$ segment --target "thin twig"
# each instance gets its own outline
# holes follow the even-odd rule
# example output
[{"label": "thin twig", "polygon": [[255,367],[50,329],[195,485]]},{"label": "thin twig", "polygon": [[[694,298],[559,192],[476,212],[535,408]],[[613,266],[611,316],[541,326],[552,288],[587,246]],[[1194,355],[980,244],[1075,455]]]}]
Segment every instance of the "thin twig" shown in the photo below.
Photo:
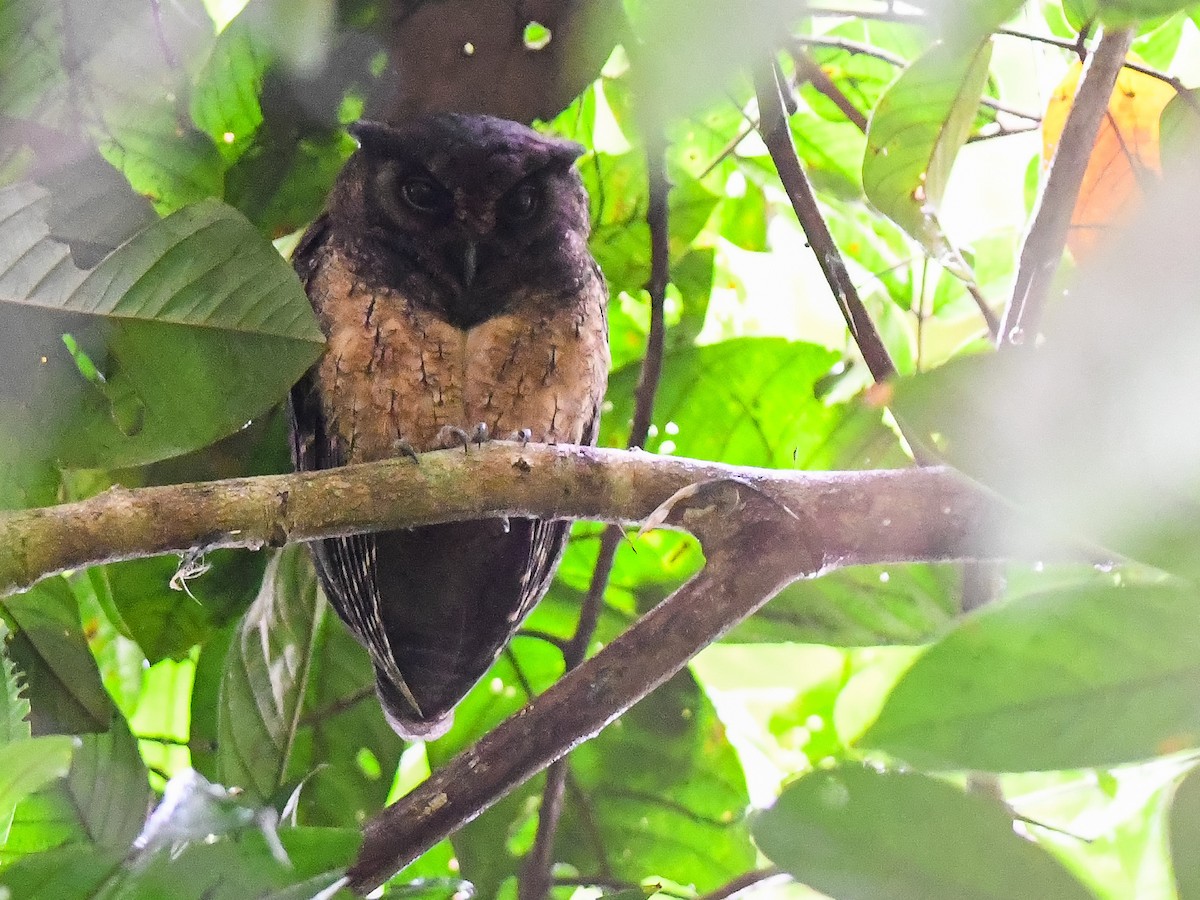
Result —
[{"label": "thin twig", "polygon": [[798,48],[792,55],[796,68],[797,78],[809,81],[815,89],[834,103],[847,119],[865,134],[867,130],[867,117],[832,80],[820,65],[816,63],[808,52]]},{"label": "thin twig", "polygon": [[[794,35],[791,39],[794,55],[797,48],[815,47],[840,50],[853,55],[861,55],[876,59],[898,68],[903,68],[909,66],[909,61],[900,56],[865,43],[837,37],[802,35]],[[980,100],[980,104],[995,110],[1033,122],[1041,122],[1041,116],[1023,111],[1010,106],[995,98],[983,96]]]},{"label": "thin twig", "polygon": [[790,880],[790,876],[776,868],[772,867],[747,873],[734,879],[716,890],[702,896],[699,900],[731,900],[745,890],[761,885],[765,882],[775,880]]},{"label": "thin twig", "polygon": [[1067,118],[1022,250],[1012,296],[1006,309],[998,342],[999,346],[1022,344],[1030,329],[1036,329],[1054,277],[1058,270],[1081,184],[1119,73],[1133,37],[1132,28],[1103,32],[1095,50],[1085,63],[1078,91]]},{"label": "thin twig", "polygon": [[760,113],[760,129],[785,190],[819,264],[845,318],[851,334],[875,380],[882,383],[896,374],[896,368],[885,345],[860,299],[837,246],[821,213],[811,186],[800,164],[784,112],[778,84],[771,65],[758,66],[754,75]]},{"label": "thin twig", "polygon": [[[655,398],[661,378],[665,348],[665,297],[669,274],[669,185],[665,169],[665,148],[660,140],[648,141],[646,152],[649,201],[646,217],[650,232],[651,274],[647,288],[650,296],[651,314],[647,344],[635,397],[635,408],[628,445],[631,449],[643,446],[649,434]],[[553,848],[562,812],[569,767],[568,756],[555,761],[548,769],[539,815],[536,837],[519,881],[519,900],[543,900],[552,885]],[[571,672],[585,659],[603,607],[603,600],[623,533],[618,525],[609,525],[602,534],[600,550],[574,636],[563,648],[565,672]]]}]

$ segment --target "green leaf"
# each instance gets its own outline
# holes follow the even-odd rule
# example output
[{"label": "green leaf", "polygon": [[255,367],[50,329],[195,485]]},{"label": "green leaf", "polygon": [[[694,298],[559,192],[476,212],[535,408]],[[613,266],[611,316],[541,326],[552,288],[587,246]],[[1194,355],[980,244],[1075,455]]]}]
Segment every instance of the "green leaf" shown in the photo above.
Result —
[{"label": "green leaf", "polygon": [[209,135],[227,162],[236,161],[252,143],[263,118],[259,97],[270,56],[255,38],[255,33],[248,20],[239,16],[218,35],[210,55],[196,79],[196,88],[191,98],[190,109],[192,119],[200,129]]},{"label": "green leaf", "polygon": [[3,862],[42,854],[55,848],[80,846],[92,853],[110,852],[125,854],[143,825],[152,797],[145,768],[138,753],[137,744],[123,719],[117,717],[110,732],[73,739],[78,743],[66,779],[26,799],[18,808],[8,843],[4,846]]},{"label": "green leaf", "polygon": [[1101,21],[1110,26],[1122,26],[1142,20],[1167,16],[1194,6],[1193,0],[1098,0],[1097,5]]},{"label": "green leaf", "polygon": [[1062,589],[1003,602],[968,617],[918,659],[892,691],[875,724],[860,738],[862,746],[883,749],[920,767],[993,771],[1030,771],[1106,766],[1148,758],[1200,743],[1200,621],[1195,616],[1195,591],[1163,585]]},{"label": "green leaf", "polygon": [[991,56],[990,39],[975,45],[953,40],[937,44],[905,70],[878,103],[869,124],[863,170],[865,194],[876,207],[920,242],[934,258],[965,272],[943,232],[937,217],[954,160],[971,129],[987,77]]},{"label": "green leaf", "polygon": [[0,871],[0,887],[23,900],[87,900],[101,895],[102,890],[120,871],[124,856],[124,852],[100,850],[83,845],[72,845],[24,857],[12,865]]},{"label": "green leaf", "polygon": [[6,842],[17,804],[26,797],[50,782],[67,774],[76,742],[75,737],[55,736],[29,737],[0,745],[0,846]]},{"label": "green leaf", "polygon": [[579,792],[567,801],[555,856],[583,873],[602,873],[609,862],[616,877],[634,882],[650,872],[693,885],[700,891],[713,890],[753,866],[755,858],[743,812],[749,801],[741,765],[712,706],[689,671],[675,676],[594,738],[576,749],[570,758],[571,771]]},{"label": "green leaf", "polygon": [[31,736],[31,729],[27,718],[30,713],[30,705],[28,699],[23,695],[24,685],[9,655],[7,646],[11,633],[4,621],[0,618],[0,747]]},{"label": "green leaf", "polygon": [[[833,460],[856,466],[886,465],[897,459],[895,437],[881,424],[879,411],[848,404],[826,404],[814,395],[815,385],[842,359],[840,355],[815,345],[770,338],[741,338],[701,347],[684,347],[665,355],[663,380],[656,398],[652,435],[646,450],[745,465],[822,469],[838,467]],[[623,446],[626,442],[639,366],[628,366],[612,375],[607,398],[614,407],[602,417],[602,445]]]},{"label": "green leaf", "polygon": [[218,715],[218,771],[221,783],[242,788],[259,801],[270,801],[285,783],[305,696],[309,686],[316,642],[325,613],[325,599],[318,593],[315,574],[303,545],[289,545],[269,562],[259,595],[246,614],[225,658]]},{"label": "green leaf", "polygon": [[300,820],[309,825],[357,827],[384,806],[405,745],[386,722],[374,690],[374,672],[366,653],[336,616],[325,615],[317,639],[302,719],[289,760],[288,785],[303,782],[300,795]]},{"label": "green leaf", "polygon": [[769,858],[800,881],[839,900],[886,897],[896,900],[998,900],[1018,896],[1032,900],[1085,900],[1093,896],[1044,850],[1014,833],[1010,816],[998,802],[964,793],[949,784],[914,773],[879,772],[865,768],[844,767],[810,774],[790,785],[771,809],[758,815],[752,828],[756,842]]},{"label": "green leaf", "polygon": [[113,715],[113,705],[101,682],[99,670],[82,631],[77,601],[65,579],[60,576],[43,580],[26,591],[0,599],[0,611],[17,629],[8,646],[13,660],[25,676],[35,733],[102,731],[107,730]]},{"label": "green leaf", "polygon": [[57,459],[72,467],[110,467],[143,463],[197,448],[234,431],[271,406],[320,354],[324,343],[299,284],[286,262],[235,211],[212,201],[189,207],[149,227],[89,273],[72,266],[65,246],[47,237],[45,192],[28,184],[0,190],[0,333],[8,338],[0,362],[0,457],[27,463]]},{"label": "green leaf", "polygon": [[202,574],[186,580],[186,591],[179,587],[176,578],[180,565],[179,557],[167,556],[128,561],[95,568],[90,573],[93,585],[104,592],[122,630],[135,640],[151,664],[165,658],[184,659],[193,646],[206,640],[213,630],[222,627],[245,610],[258,592],[266,560],[264,554],[245,551],[218,550],[205,555],[204,564],[211,567]]},{"label": "green leaf", "polygon": [[1179,900],[1195,900],[1200,897],[1200,773],[1193,767],[1174,789],[1170,810],[1168,827],[1169,847],[1175,883]]},{"label": "green leaf", "polygon": [[854,567],[809,580],[800,580],[786,587],[761,610],[733,630],[723,641],[727,643],[821,643],[839,646],[864,646],[927,641],[941,632],[958,613],[959,569],[953,566],[903,565]]}]

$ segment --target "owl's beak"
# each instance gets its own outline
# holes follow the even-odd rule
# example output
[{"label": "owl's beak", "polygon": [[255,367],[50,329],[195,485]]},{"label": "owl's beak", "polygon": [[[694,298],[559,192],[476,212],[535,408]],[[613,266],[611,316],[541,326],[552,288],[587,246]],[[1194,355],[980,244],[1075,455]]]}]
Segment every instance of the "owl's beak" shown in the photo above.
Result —
[{"label": "owl's beak", "polygon": [[461,273],[463,286],[468,288],[472,285],[477,271],[477,243],[472,240],[468,240],[463,247],[461,261]]}]

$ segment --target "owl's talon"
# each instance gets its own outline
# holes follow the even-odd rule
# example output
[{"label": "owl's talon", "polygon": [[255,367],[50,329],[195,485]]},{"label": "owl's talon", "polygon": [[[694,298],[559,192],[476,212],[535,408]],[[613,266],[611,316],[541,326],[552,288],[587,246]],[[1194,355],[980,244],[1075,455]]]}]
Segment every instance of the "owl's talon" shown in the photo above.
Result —
[{"label": "owl's talon", "polygon": [[490,433],[486,423],[481,422],[476,425],[471,434],[471,438],[472,442],[481,447],[483,443],[490,441]]},{"label": "owl's talon", "polygon": [[468,450],[471,438],[466,431],[461,428],[451,425],[446,425],[441,428],[438,435],[438,441],[440,446],[446,449],[461,446],[465,452]]},{"label": "owl's talon", "polygon": [[530,428],[522,428],[514,433],[514,439],[520,442],[522,447],[524,447],[530,443],[532,439],[532,433]]},{"label": "owl's talon", "polygon": [[394,456],[403,456],[412,459],[413,462],[419,465],[420,461],[419,456],[415,449],[407,440],[401,439],[396,439],[392,444],[392,448]]}]

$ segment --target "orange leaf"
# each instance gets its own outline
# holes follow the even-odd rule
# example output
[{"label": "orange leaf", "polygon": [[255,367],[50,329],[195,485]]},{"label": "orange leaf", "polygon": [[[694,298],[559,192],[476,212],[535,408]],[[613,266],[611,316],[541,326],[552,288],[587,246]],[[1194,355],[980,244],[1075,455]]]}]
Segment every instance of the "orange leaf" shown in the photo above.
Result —
[{"label": "orange leaf", "polygon": [[[1067,244],[1076,260],[1081,261],[1092,253],[1110,229],[1128,220],[1139,205],[1147,187],[1161,175],[1159,121],[1162,110],[1176,91],[1160,79],[1126,68],[1119,76],[1087,167],[1073,214]],[[1076,61],[1052,95],[1043,122],[1043,159],[1048,163],[1055,151],[1079,81],[1082,65]]]}]

